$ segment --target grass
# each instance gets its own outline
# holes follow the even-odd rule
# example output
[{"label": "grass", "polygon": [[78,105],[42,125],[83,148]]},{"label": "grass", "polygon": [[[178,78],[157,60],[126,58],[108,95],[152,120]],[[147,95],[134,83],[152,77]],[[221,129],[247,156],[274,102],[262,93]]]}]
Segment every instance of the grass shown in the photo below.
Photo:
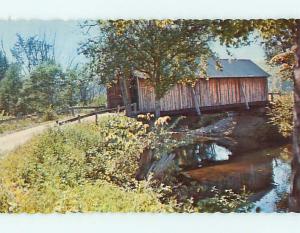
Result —
[{"label": "grass", "polygon": [[22,119],[8,122],[2,123],[0,123],[0,134],[7,133],[15,131],[24,129],[28,127],[33,126],[42,122],[42,120],[40,119],[34,119],[28,118],[26,119]]},{"label": "grass", "polygon": [[3,134],[21,130],[38,125],[42,123],[49,122],[57,119],[61,120],[72,117],[73,116],[65,114],[61,114],[51,118],[45,117],[45,115],[40,117],[34,117],[23,119],[15,120],[8,122],[0,123],[0,135]]},{"label": "grass", "polygon": [[146,181],[138,182],[135,178],[140,154],[143,149],[146,132],[142,124],[133,119],[121,116],[117,117],[102,117],[98,127],[93,124],[83,123],[79,125],[73,125],[58,129],[51,129],[42,135],[36,136],[33,140],[17,150],[6,156],[0,162],[0,212],[22,213],[81,212],[166,212],[171,208],[161,203],[158,194],[149,187]]}]

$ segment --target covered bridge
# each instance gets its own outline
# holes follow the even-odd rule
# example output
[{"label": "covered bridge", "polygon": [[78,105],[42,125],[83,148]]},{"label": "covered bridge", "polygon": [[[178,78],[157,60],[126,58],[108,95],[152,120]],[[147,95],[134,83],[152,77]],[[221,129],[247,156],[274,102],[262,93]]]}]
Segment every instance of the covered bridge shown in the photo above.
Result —
[{"label": "covered bridge", "polygon": [[[250,60],[244,59],[231,60],[227,59],[220,59],[222,69],[217,69],[215,61],[209,59],[207,71],[208,79],[200,77],[195,86],[194,90],[185,84],[176,84],[170,89],[160,101],[161,108],[161,112],[169,114],[176,113],[185,114],[183,113],[194,112],[197,104],[202,111],[211,110],[222,110],[240,107],[250,108],[252,106],[262,106],[266,104],[268,97],[268,86],[267,77],[270,75]],[[154,112],[155,108],[155,96],[153,87],[147,81],[143,75],[136,75],[129,87],[131,102],[136,102],[138,107],[138,111],[142,113]],[[115,85],[107,90],[109,107],[114,107],[117,105],[122,105],[122,100],[119,86]],[[197,101],[196,106],[194,101]]]}]

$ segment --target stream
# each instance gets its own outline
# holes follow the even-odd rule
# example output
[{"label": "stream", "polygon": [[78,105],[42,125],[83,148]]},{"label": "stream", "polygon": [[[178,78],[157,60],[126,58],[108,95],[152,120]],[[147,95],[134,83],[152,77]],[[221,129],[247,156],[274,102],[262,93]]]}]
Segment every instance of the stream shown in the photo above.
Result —
[{"label": "stream", "polygon": [[291,161],[290,145],[279,146],[275,147],[258,150],[251,152],[235,154],[225,147],[214,142],[202,143],[198,142],[184,147],[179,148],[175,151],[177,159],[176,161],[177,165],[185,176],[197,181],[203,186],[209,189],[215,187],[221,191],[229,188],[238,193],[241,189],[245,189],[251,193],[249,200],[252,203],[251,212],[262,212],[266,213],[277,212],[286,212],[287,208],[287,197],[290,189]]}]

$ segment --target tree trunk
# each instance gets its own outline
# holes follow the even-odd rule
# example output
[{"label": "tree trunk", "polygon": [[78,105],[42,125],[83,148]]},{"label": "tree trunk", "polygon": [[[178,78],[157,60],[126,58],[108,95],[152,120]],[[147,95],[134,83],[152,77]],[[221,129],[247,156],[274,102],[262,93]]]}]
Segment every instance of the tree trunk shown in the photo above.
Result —
[{"label": "tree trunk", "polygon": [[292,164],[291,191],[289,201],[289,210],[293,212],[300,212],[300,140],[299,136],[300,130],[300,34],[300,23],[298,23],[296,39],[296,45],[297,47],[295,57],[296,55],[296,60],[297,64],[294,73],[294,104],[293,119],[294,123],[293,134],[293,157]]},{"label": "tree trunk", "polygon": [[125,108],[126,114],[126,116],[131,116],[132,114],[131,106],[131,102],[130,97],[128,91],[127,79],[122,77],[121,75],[119,78],[119,82],[122,98]]},{"label": "tree trunk", "polygon": [[155,96],[155,117],[158,118],[160,117],[161,106],[160,105],[160,99]]},{"label": "tree trunk", "polygon": [[198,95],[197,95],[194,87],[190,86],[191,91],[193,98],[195,106],[195,109],[198,116],[201,116],[200,105]]}]

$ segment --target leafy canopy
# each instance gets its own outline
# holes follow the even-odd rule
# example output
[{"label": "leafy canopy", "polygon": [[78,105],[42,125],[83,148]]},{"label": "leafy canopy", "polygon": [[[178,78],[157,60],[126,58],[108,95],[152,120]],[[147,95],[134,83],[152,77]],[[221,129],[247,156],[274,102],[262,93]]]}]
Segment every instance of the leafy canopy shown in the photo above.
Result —
[{"label": "leafy canopy", "polygon": [[136,72],[142,74],[151,84],[154,88],[156,96],[160,98],[176,83],[184,79],[189,80],[195,79],[201,72],[205,74],[205,64],[208,58],[214,55],[208,44],[213,40],[209,28],[210,23],[206,20],[199,21],[191,20],[127,20],[105,21],[98,20],[94,25],[98,26],[100,32],[99,37],[94,40],[90,40],[81,46],[81,52],[91,59],[91,66],[103,83],[110,83],[114,81],[117,75],[122,75],[128,78]]}]

